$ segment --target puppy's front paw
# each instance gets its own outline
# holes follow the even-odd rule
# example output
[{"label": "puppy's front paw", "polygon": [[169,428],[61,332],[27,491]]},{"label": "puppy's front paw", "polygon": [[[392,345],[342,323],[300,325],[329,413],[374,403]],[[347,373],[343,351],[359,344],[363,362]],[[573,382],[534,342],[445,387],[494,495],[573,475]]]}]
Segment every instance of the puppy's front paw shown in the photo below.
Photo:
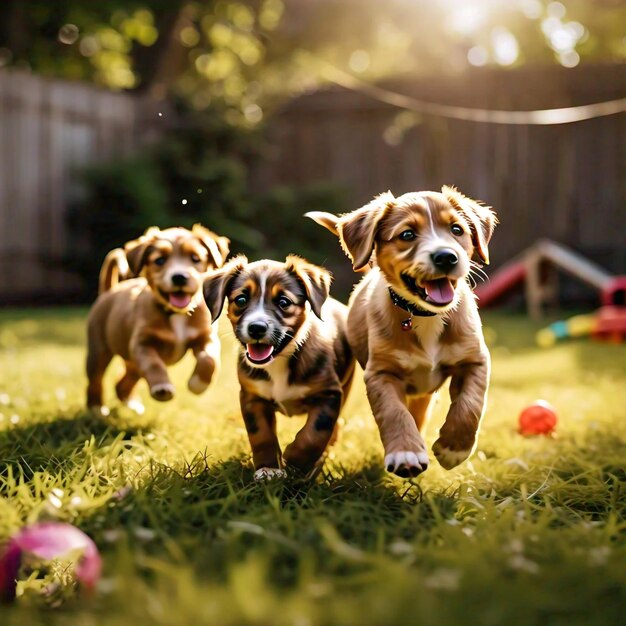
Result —
[{"label": "puppy's front paw", "polygon": [[152,386],[150,389],[151,396],[156,400],[162,402],[171,400],[174,396],[175,390],[174,386],[170,383],[162,383]]},{"label": "puppy's front paw", "polygon": [[472,454],[472,447],[461,450],[453,450],[438,439],[433,445],[433,451],[437,459],[441,466],[448,470],[452,469],[466,460]]},{"label": "puppy's front paw", "polygon": [[386,455],[384,461],[387,471],[394,473],[401,477],[413,477],[418,475],[423,472],[428,468],[429,462],[428,456],[426,452],[401,451],[392,453]]},{"label": "puppy's front paw", "polygon": [[203,393],[208,387],[210,383],[203,380],[195,373],[190,379],[188,383],[188,390],[195,394],[199,395]]},{"label": "puppy's front paw", "polygon": [[96,418],[104,418],[110,416],[110,411],[108,407],[101,405],[95,405],[88,407],[88,409],[92,416]]},{"label": "puppy's front paw", "polygon": [[263,482],[275,480],[285,478],[286,474],[285,470],[277,468],[272,468],[264,467],[256,470],[254,474],[254,480],[258,482]]}]

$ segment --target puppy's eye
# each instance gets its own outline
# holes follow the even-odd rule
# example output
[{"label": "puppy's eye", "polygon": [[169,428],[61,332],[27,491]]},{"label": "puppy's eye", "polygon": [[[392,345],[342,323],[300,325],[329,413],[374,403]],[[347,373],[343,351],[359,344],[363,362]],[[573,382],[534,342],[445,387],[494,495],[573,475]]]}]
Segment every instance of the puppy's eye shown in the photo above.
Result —
[{"label": "puppy's eye", "polygon": [[154,260],[154,264],[158,266],[163,266],[166,262],[166,257],[162,256],[163,257],[158,257],[158,258]]},{"label": "puppy's eye", "polygon": [[248,300],[248,298],[245,294],[241,294],[234,299],[234,303],[239,307],[243,307],[247,304]]},{"label": "puppy's eye", "polygon": [[284,296],[280,296],[277,300],[277,303],[280,308],[284,310],[288,309],[293,303],[290,299]]},{"label": "puppy's eye", "polygon": [[411,241],[415,239],[416,235],[414,231],[410,230],[404,230],[399,236],[400,239],[404,241]]},{"label": "puppy's eye", "polygon": [[192,254],[191,257],[191,261],[196,264],[201,262],[201,258],[197,255],[196,254]]},{"label": "puppy's eye", "polygon": [[460,236],[464,234],[464,231],[462,227],[458,224],[452,224],[450,228],[452,234],[456,236]]}]

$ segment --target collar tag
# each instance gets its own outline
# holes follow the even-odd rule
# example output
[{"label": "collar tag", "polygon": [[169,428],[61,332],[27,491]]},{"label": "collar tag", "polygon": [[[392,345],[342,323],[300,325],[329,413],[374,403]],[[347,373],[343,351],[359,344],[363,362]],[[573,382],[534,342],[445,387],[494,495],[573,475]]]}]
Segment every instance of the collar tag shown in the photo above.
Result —
[{"label": "collar tag", "polygon": [[401,327],[403,331],[410,331],[412,328],[412,318],[410,317],[401,322]]}]

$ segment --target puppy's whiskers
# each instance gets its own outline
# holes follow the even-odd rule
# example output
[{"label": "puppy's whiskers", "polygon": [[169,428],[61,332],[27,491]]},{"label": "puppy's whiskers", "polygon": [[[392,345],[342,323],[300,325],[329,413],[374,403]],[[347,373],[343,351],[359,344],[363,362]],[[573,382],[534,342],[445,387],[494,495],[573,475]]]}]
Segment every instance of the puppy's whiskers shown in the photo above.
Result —
[{"label": "puppy's whiskers", "polygon": [[286,331],[284,336],[289,338],[289,340],[295,340],[296,346],[299,347],[303,344],[305,338],[303,338],[297,339],[295,334],[291,333],[292,332]]},{"label": "puppy's whiskers", "polygon": [[475,284],[477,280],[481,282],[485,282],[489,279],[488,278],[484,273],[480,274],[475,271],[471,269],[468,275],[468,276]]},{"label": "puppy's whiskers", "polygon": [[481,278],[481,280],[485,281],[489,280],[489,278],[482,268],[483,266],[473,261],[470,261],[470,274],[472,272]]},{"label": "puppy's whiskers", "polygon": [[488,276],[483,270],[479,268],[471,267],[469,272],[473,272],[476,275],[481,277],[481,279],[486,280],[488,280]]}]

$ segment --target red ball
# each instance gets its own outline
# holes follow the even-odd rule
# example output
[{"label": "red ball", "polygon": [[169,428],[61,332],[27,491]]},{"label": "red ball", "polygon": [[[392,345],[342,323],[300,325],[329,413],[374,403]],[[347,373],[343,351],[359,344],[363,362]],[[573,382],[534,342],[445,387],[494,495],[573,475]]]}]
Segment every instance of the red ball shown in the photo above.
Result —
[{"label": "red ball", "polygon": [[519,416],[519,432],[524,435],[538,435],[540,434],[547,435],[553,432],[557,423],[557,415],[553,407],[547,402],[543,400],[537,400],[522,411]]}]

